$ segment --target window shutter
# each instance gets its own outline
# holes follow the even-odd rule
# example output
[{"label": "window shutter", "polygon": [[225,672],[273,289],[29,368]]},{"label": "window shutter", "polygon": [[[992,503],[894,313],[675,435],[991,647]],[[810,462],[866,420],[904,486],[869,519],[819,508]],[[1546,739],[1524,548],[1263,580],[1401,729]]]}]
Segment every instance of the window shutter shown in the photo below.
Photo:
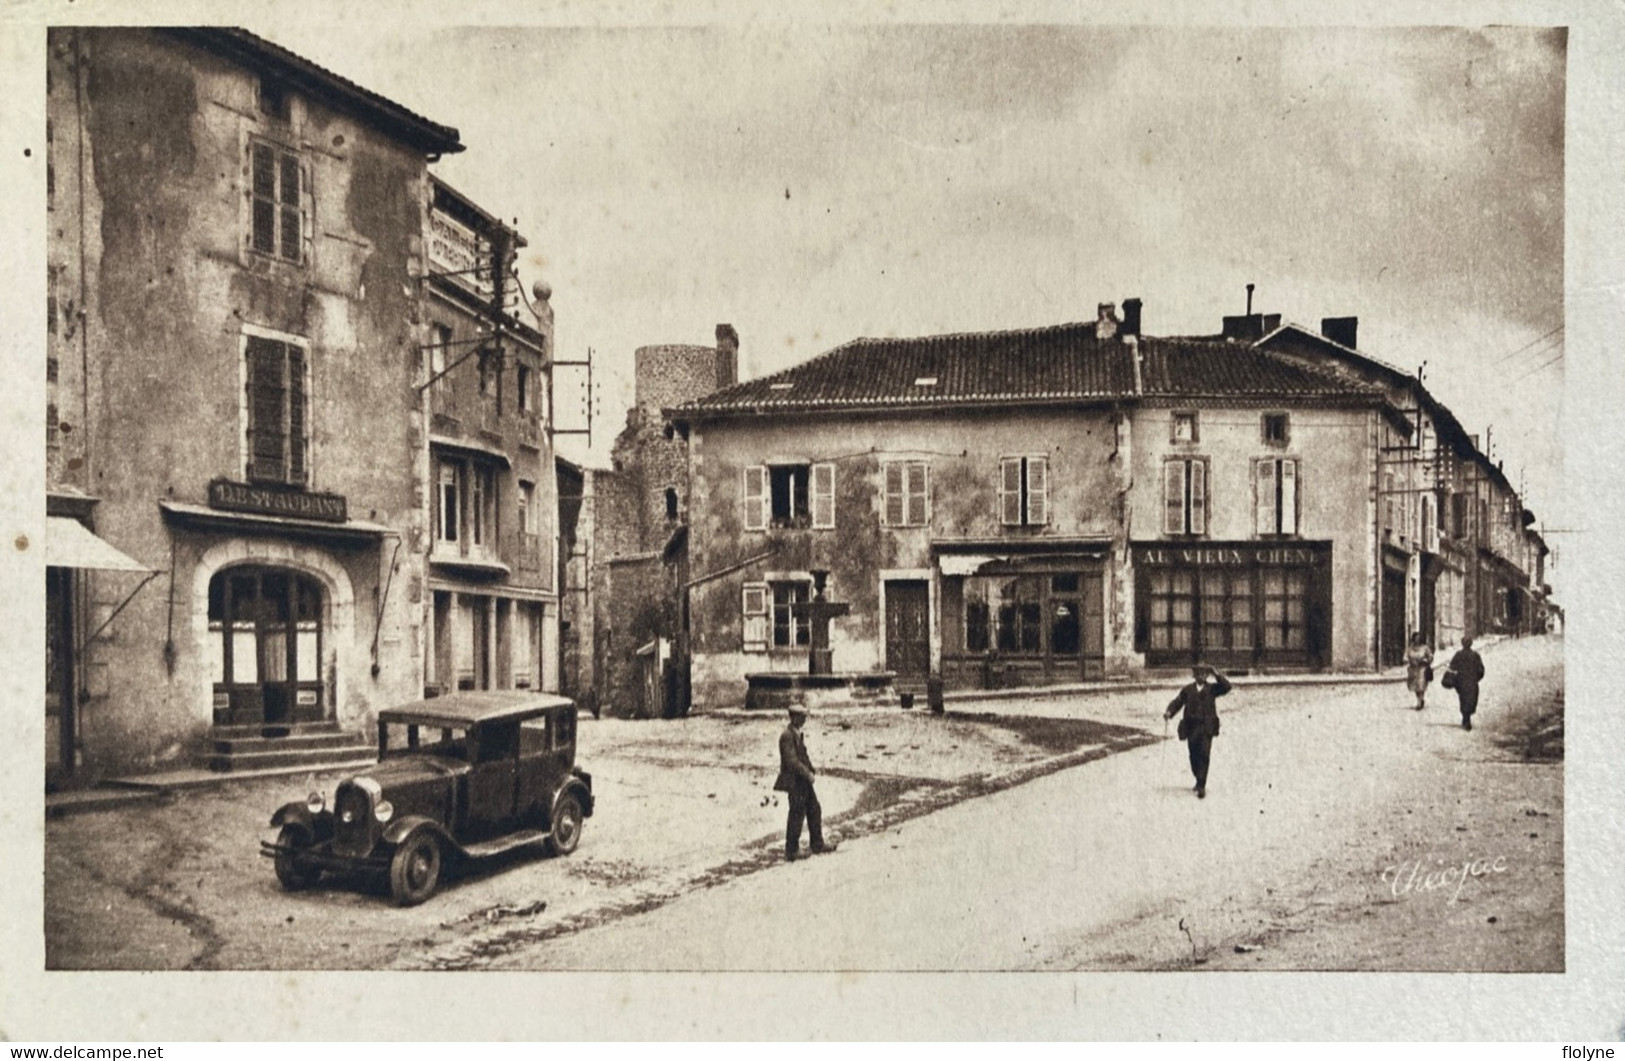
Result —
[{"label": "window shutter", "polygon": [[1029,457],[1027,461],[1027,483],[1028,493],[1026,522],[1035,525],[1043,525],[1048,523],[1048,490],[1047,457]]},{"label": "window shutter", "polygon": [[279,184],[281,257],[293,261],[300,261],[301,251],[300,168],[298,157],[283,154],[280,158],[280,180]]},{"label": "window shutter", "polygon": [[743,521],[746,530],[765,530],[767,523],[767,511],[766,468],[762,466],[749,466],[743,469]]},{"label": "window shutter", "polygon": [[1022,458],[1006,458],[1001,461],[1000,503],[1002,523],[1006,525],[1018,525],[1022,522],[1021,499]]},{"label": "window shutter", "polygon": [[831,463],[812,464],[811,471],[811,506],[812,526],[816,529],[833,529],[835,525],[835,465]]},{"label": "window shutter", "polygon": [[1185,534],[1185,482],[1187,461],[1171,460],[1164,464],[1165,522],[1165,534]]},{"label": "window shutter", "polygon": [[286,385],[286,360],[282,343],[250,336],[247,345],[248,373],[248,403],[249,478],[259,480],[285,481],[287,476],[285,407]]},{"label": "window shutter", "polygon": [[743,586],[742,599],[743,629],[743,647],[745,651],[765,651],[767,644],[767,585],[763,583],[747,583]]},{"label": "window shutter", "polygon": [[901,526],[906,522],[905,511],[905,466],[899,463],[890,463],[885,466],[884,475],[884,522],[890,526]]},{"label": "window shutter", "polygon": [[1276,480],[1276,461],[1272,459],[1263,459],[1255,462],[1256,511],[1255,530],[1258,535],[1268,535],[1278,533],[1278,526],[1276,518],[1276,507],[1278,496]]},{"label": "window shutter", "polygon": [[1206,461],[1192,459],[1189,463],[1190,475],[1190,533],[1199,535],[1207,533],[1206,524],[1207,501],[1206,494]]},{"label": "window shutter", "polygon": [[926,525],[928,518],[928,466],[923,463],[917,463],[906,468],[909,473],[905,478],[908,486],[907,503],[907,523],[914,525]]},{"label": "window shutter", "polygon": [[308,481],[307,454],[307,437],[306,360],[305,351],[290,344],[285,347],[287,356],[289,483],[304,484]]},{"label": "window shutter", "polygon": [[273,152],[265,145],[255,144],[250,147],[250,175],[252,206],[252,245],[255,250],[267,253],[274,253],[276,249],[275,161]]},{"label": "window shutter", "polygon": [[1285,459],[1280,462],[1280,516],[1280,534],[1297,534],[1297,495],[1298,489],[1297,460]]}]

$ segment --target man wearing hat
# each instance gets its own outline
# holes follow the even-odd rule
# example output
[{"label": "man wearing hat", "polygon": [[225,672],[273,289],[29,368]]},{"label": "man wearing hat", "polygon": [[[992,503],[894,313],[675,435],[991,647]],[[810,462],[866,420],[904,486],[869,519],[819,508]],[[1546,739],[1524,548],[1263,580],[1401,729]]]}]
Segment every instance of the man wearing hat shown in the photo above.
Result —
[{"label": "man wearing hat", "polygon": [[821,808],[814,789],[814,769],[809,758],[801,730],[808,716],[805,706],[794,705],[789,708],[789,723],[779,738],[781,768],[774,785],[775,790],[787,793],[789,806],[786,834],[786,859],[793,862],[798,854],[803,822],[808,826],[811,852],[816,854],[835,850],[835,842],[825,843],[822,831]]},{"label": "man wearing hat", "polygon": [[1198,798],[1204,798],[1213,737],[1219,733],[1220,725],[1215,700],[1231,691],[1232,685],[1218,670],[1199,662],[1192,669],[1193,681],[1182,688],[1166,710],[1165,718],[1171,719],[1183,710],[1184,716],[1179,725],[1179,738],[1187,742],[1190,764],[1195,781],[1194,789]]}]

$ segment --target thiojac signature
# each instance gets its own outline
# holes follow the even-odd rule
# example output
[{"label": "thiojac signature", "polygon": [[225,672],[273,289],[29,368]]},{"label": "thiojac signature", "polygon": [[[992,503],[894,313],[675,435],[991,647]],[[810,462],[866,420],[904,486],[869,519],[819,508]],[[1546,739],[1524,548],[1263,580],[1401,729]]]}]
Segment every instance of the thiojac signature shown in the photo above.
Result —
[{"label": "thiojac signature", "polygon": [[1492,858],[1474,858],[1458,863],[1435,857],[1402,862],[1386,867],[1381,874],[1381,882],[1388,885],[1395,899],[1405,894],[1439,892],[1452,889],[1450,901],[1456,901],[1469,880],[1507,872],[1505,855]]}]

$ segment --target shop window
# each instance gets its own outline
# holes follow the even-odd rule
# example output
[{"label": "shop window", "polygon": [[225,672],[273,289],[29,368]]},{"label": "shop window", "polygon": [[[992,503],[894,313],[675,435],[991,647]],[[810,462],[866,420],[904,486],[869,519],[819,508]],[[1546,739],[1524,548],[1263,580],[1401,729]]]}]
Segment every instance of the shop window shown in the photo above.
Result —
[{"label": "shop window", "polygon": [[298,264],[303,262],[303,241],[305,213],[302,164],[298,155],[262,142],[250,144],[251,223],[250,246],[253,251]]},{"label": "shop window", "polygon": [[1308,586],[1306,573],[1300,570],[1282,569],[1265,569],[1262,574],[1263,649],[1278,651],[1302,651],[1306,646],[1305,602]]},{"label": "shop window", "polygon": [[928,465],[924,462],[891,462],[884,466],[884,515],[887,526],[924,526],[928,520],[927,506],[928,492]]},{"label": "shop window", "polygon": [[249,335],[245,349],[247,385],[247,476],[251,481],[301,485],[308,483],[308,359],[306,351],[298,345]]},{"label": "shop window", "polygon": [[1298,515],[1299,477],[1298,462],[1294,459],[1267,458],[1254,462],[1256,499],[1255,530],[1259,536],[1274,536],[1293,535],[1298,532]]},{"label": "shop window", "polygon": [[1002,524],[1007,526],[1030,525],[1046,525],[1048,521],[1048,457],[1039,456],[1001,458],[999,502]]},{"label": "shop window", "polygon": [[815,529],[831,529],[835,526],[834,464],[782,464],[746,467],[743,471],[743,522],[746,530],[763,530],[770,526],[777,528],[811,527]]},{"label": "shop window", "polygon": [[1265,444],[1276,446],[1284,446],[1288,444],[1290,439],[1290,428],[1289,413],[1265,413],[1262,417],[1262,439]]},{"label": "shop window", "polygon": [[1176,410],[1171,415],[1171,421],[1170,440],[1175,443],[1194,443],[1198,441],[1198,413],[1190,410]]},{"label": "shop window", "polygon": [[1197,536],[1206,535],[1208,526],[1207,463],[1205,459],[1181,459],[1166,460],[1164,467],[1165,534]]},{"label": "shop window", "polygon": [[1003,580],[996,585],[995,600],[997,605],[995,639],[998,651],[1007,654],[1017,653],[1036,654],[1043,651],[1043,616],[1042,581],[1040,576],[1021,576]]},{"label": "shop window", "polygon": [[1155,570],[1149,576],[1149,649],[1160,652],[1188,652],[1193,646],[1195,625],[1195,574],[1189,571]]}]

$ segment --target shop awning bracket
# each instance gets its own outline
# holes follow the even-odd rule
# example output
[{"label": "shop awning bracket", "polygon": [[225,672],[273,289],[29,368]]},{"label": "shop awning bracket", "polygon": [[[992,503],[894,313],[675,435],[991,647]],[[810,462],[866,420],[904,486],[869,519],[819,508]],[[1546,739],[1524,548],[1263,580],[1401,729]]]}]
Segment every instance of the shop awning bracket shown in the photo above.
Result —
[{"label": "shop awning bracket", "polygon": [[108,627],[143,588],[159,575],[165,573],[159,569],[149,572],[142,581],[89,637],[85,640],[84,644],[89,646]]}]

